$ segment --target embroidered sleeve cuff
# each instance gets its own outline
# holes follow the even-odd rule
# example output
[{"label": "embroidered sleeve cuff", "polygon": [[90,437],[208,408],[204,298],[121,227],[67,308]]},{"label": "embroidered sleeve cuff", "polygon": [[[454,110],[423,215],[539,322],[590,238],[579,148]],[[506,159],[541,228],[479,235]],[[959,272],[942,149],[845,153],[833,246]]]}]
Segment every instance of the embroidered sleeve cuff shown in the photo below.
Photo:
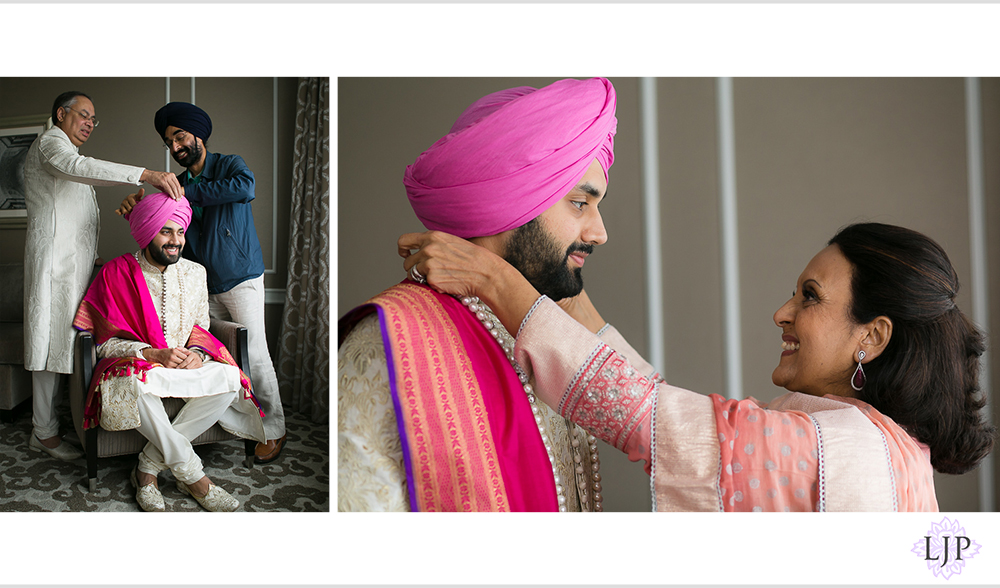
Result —
[{"label": "embroidered sleeve cuff", "polygon": [[[635,370],[625,358],[606,345],[601,344],[580,368],[566,390],[559,405],[559,413],[585,428],[591,433],[629,455],[630,459],[649,459],[648,442],[655,390],[655,384]],[[647,441],[636,444],[640,433],[644,434]]]},{"label": "embroidered sleeve cuff", "polygon": [[664,381],[656,369],[643,358],[624,338],[612,325],[608,324],[598,333],[602,340],[617,352],[626,358],[636,370],[651,380],[656,381]]},{"label": "embroidered sleeve cuff", "polygon": [[[582,426],[595,436],[628,453],[631,459],[649,459],[648,439],[655,385],[630,365],[627,359],[617,353],[550,300],[539,301],[520,331],[515,350],[518,361],[522,367],[533,366],[536,394],[548,405],[565,417]],[[640,430],[647,441],[639,442]]]}]

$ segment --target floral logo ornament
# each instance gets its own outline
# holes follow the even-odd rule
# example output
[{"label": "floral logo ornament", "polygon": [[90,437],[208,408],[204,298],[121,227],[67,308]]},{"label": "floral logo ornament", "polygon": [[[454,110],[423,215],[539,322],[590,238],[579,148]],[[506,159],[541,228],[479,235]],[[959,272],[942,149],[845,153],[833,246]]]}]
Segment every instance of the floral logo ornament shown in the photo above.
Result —
[{"label": "floral logo ornament", "polygon": [[953,521],[946,516],[938,523],[933,523],[927,534],[913,545],[912,552],[924,558],[928,569],[937,577],[942,577],[946,580],[961,573],[968,561],[978,554],[981,546],[967,535],[965,528],[961,526],[957,519]]}]

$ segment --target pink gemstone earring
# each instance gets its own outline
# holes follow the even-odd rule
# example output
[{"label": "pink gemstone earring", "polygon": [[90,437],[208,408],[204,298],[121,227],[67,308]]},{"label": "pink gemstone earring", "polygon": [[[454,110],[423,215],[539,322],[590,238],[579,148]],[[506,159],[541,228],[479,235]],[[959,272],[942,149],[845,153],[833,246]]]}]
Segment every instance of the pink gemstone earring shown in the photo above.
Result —
[{"label": "pink gemstone earring", "polygon": [[866,354],[862,349],[858,353],[858,365],[851,379],[851,386],[856,391],[861,391],[866,383],[866,377],[864,373],[861,361],[865,358]]}]

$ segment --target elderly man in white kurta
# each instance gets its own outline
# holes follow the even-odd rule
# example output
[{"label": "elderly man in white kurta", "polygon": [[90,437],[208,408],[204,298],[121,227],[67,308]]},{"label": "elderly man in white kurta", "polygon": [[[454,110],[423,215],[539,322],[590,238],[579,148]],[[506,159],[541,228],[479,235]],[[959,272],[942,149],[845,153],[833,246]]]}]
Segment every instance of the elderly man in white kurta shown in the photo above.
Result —
[{"label": "elderly man in white kurta", "polygon": [[[249,379],[241,372],[224,346],[208,333],[209,309],[205,267],[180,257],[185,242],[184,233],[193,213],[186,199],[175,201],[161,192],[146,197],[128,215],[132,234],[143,250],[113,259],[105,265],[86,293],[73,325],[94,333],[99,361],[85,409],[85,429],[98,425],[109,430],[136,429],[149,440],[131,477],[141,509],[148,511],[164,510],[164,502],[157,485],[157,473],[167,468],[173,472],[180,492],[194,496],[209,511],[233,511],[240,503],[212,482],[203,472],[201,461],[190,442],[217,422],[234,435],[260,441],[264,435],[260,409],[250,391]],[[163,397],[183,398],[186,404],[171,422],[161,401]]]},{"label": "elderly man in white kurta", "polygon": [[25,368],[33,373],[33,430],[29,445],[64,461],[82,456],[78,450],[61,442],[56,411],[60,388],[60,374],[72,374],[75,333],[72,327],[73,318],[90,278],[97,255],[99,212],[94,186],[137,185],[147,182],[179,198],[183,193],[173,173],[151,171],[144,168],[104,161],[80,155],[79,149],[98,124],[93,103],[86,95],[78,92],[67,92],[57,97],[52,110],[53,126],[37,138],[29,149],[24,166],[27,216],[28,223],[25,250]]}]

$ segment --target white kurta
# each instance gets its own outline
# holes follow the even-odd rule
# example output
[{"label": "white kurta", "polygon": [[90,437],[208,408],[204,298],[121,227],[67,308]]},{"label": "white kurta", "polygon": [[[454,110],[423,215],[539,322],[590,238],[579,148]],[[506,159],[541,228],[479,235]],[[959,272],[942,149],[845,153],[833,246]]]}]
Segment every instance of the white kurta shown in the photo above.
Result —
[{"label": "white kurta", "polygon": [[88,285],[96,257],[100,224],[98,206],[94,186],[139,185],[144,168],[103,161],[81,155],[61,128],[53,127],[38,137],[30,147],[24,165],[27,217],[27,232],[25,250],[25,368],[31,371],[72,372],[75,331],[72,326],[73,319]]}]

